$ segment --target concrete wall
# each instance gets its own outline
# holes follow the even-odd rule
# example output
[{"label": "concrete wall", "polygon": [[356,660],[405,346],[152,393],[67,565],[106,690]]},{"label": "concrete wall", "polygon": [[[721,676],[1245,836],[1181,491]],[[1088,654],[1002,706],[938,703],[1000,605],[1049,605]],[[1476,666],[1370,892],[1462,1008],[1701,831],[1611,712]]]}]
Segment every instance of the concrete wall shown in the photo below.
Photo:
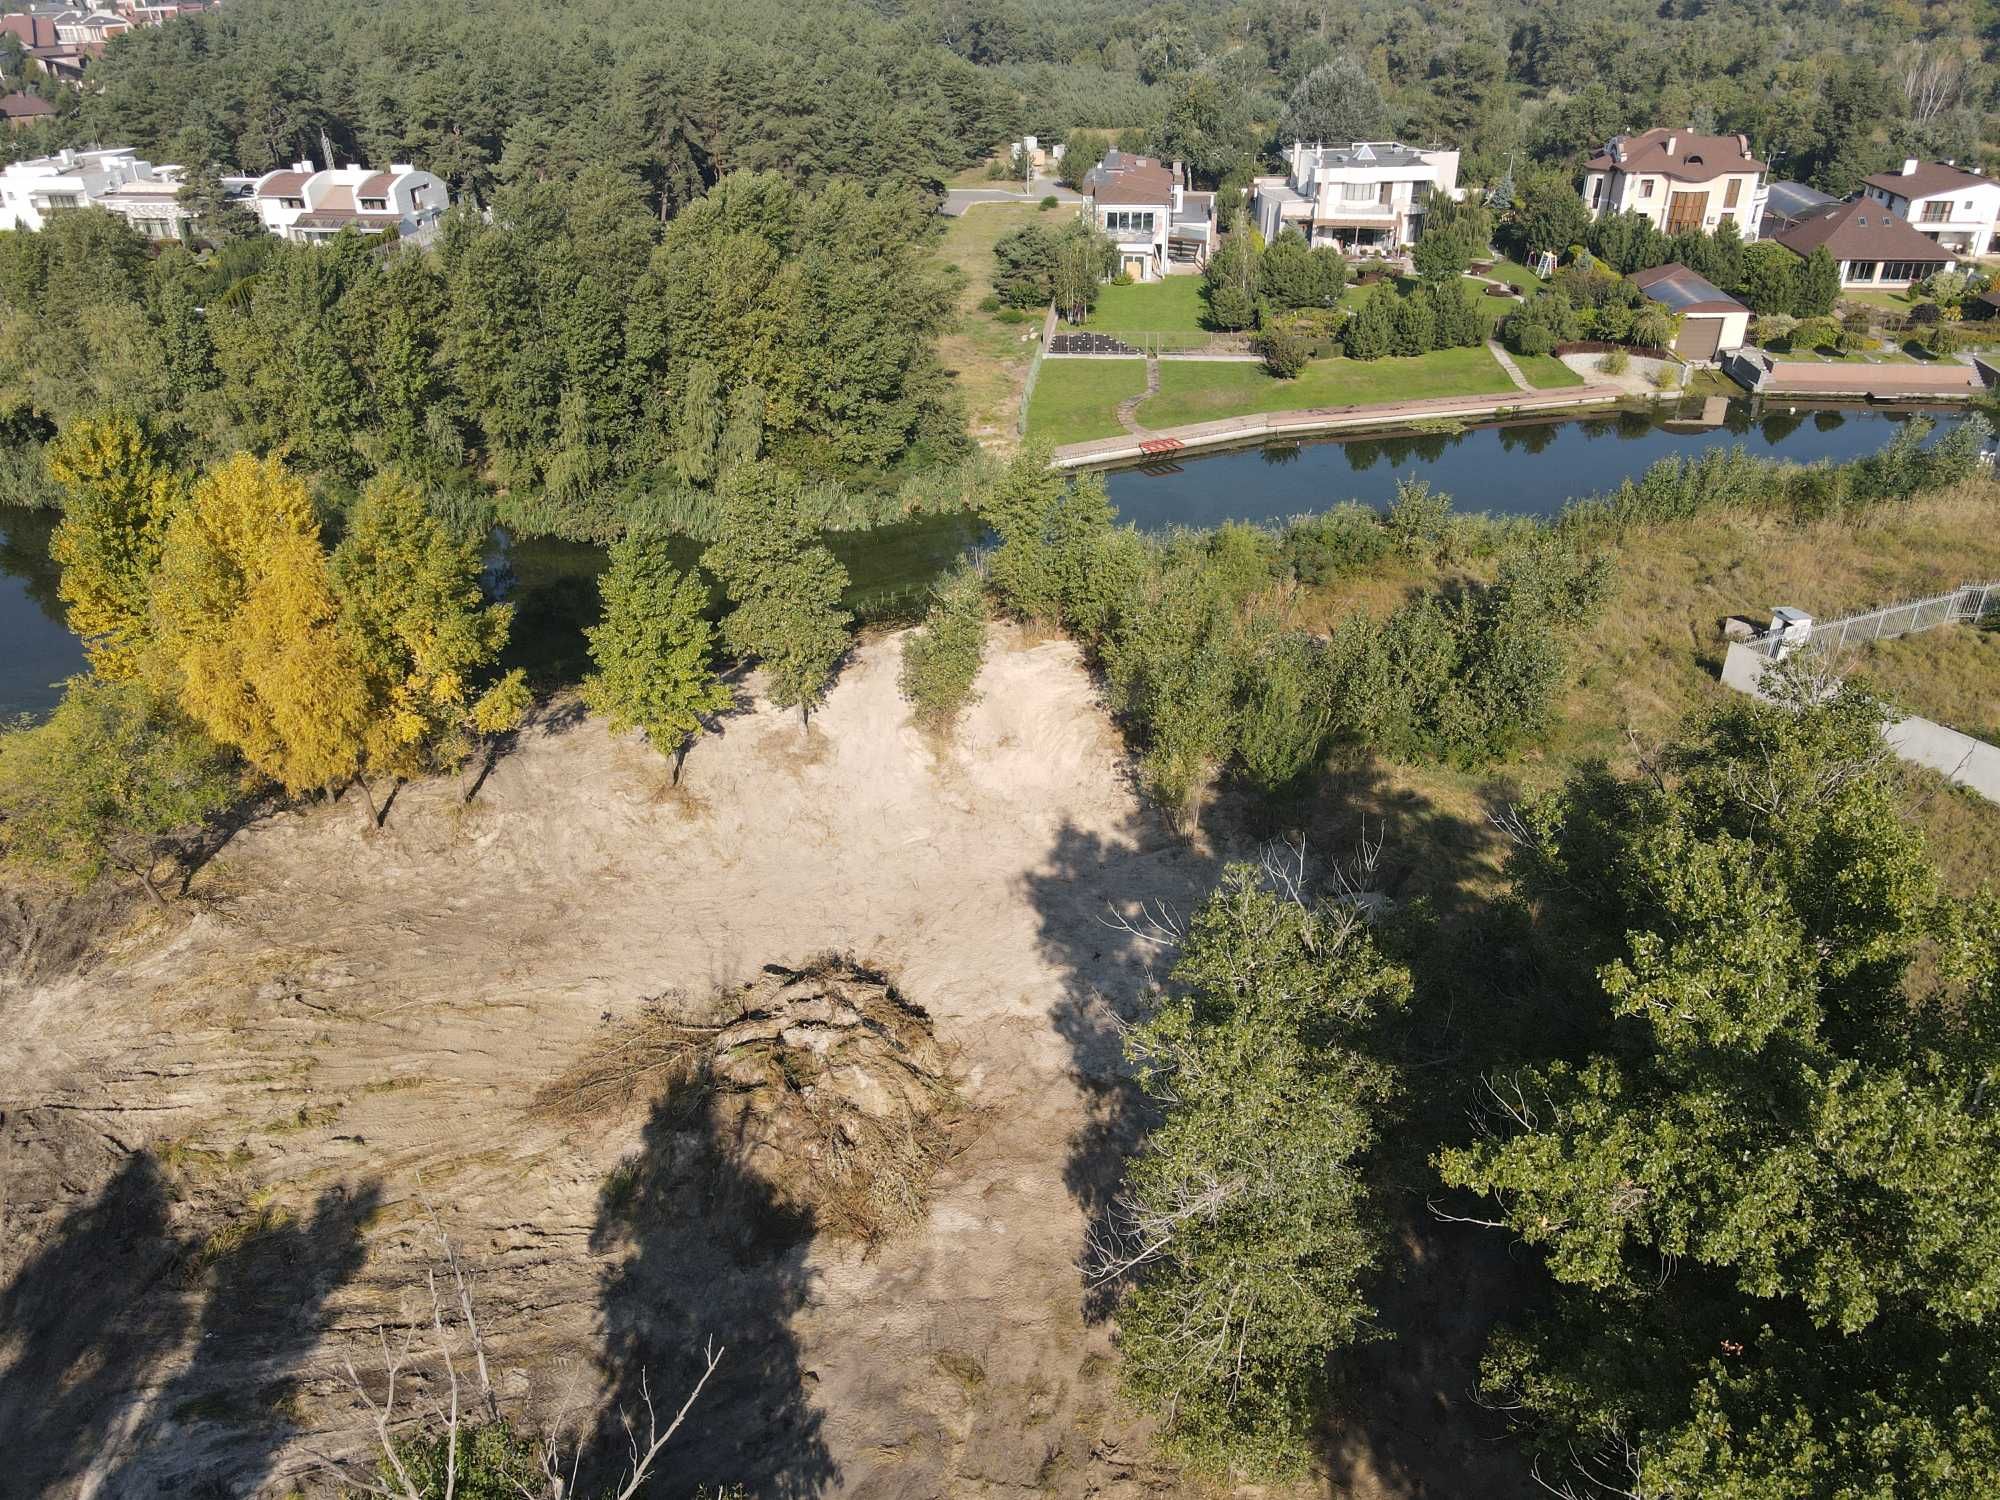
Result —
[{"label": "concrete wall", "polygon": [[[1880,731],[1886,744],[1902,760],[1937,771],[1951,781],[1969,788],[2000,804],[2000,748],[1924,718],[1910,716],[1885,723]],[[1772,664],[1762,653],[1738,643],[1729,644],[1720,678],[1726,687],[1761,697],[1761,677]]]}]

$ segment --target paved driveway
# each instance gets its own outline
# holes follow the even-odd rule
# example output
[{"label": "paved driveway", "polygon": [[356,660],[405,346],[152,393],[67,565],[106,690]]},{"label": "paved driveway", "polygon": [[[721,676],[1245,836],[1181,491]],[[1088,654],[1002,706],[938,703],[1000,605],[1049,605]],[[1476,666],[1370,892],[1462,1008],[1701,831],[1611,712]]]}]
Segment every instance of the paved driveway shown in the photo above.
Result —
[{"label": "paved driveway", "polygon": [[1004,187],[960,189],[947,190],[942,212],[948,215],[961,215],[972,207],[983,203],[1038,202],[1044,197],[1053,196],[1066,205],[1082,203],[1080,196],[1052,179],[1038,178],[1029,190],[1016,190]]}]

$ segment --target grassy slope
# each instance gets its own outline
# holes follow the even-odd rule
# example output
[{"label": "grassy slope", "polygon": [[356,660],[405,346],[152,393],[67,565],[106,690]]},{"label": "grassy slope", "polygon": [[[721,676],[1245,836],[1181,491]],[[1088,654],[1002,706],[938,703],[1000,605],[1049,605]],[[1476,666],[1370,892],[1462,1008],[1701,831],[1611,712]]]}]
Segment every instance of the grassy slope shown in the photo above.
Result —
[{"label": "grassy slope", "polygon": [[[1952,496],[1882,512],[1859,524],[1828,522],[1799,527],[1750,518],[1715,518],[1633,532],[1613,549],[1618,581],[1602,622],[1582,652],[1579,676],[1551,742],[1512,763],[1480,772],[1390,765],[1364,757],[1344,763],[1318,816],[1321,848],[1347,849],[1366,816],[1369,838],[1385,837],[1405,881],[1401,895],[1431,894],[1444,903],[1498,889],[1504,848],[1490,821],[1491,808],[1557,783],[1570,769],[1596,758],[1630,771],[1635,743],[1651,746],[1673,735],[1689,713],[1728,698],[1715,678],[1722,654],[1718,622],[1729,613],[1755,614],[1788,601],[1827,617],[1895,598],[1940,592],[1970,577],[2000,577],[2000,487],[1987,482]],[[2000,807],[1910,767],[1911,804],[1954,883],[1969,889],[2000,871]],[[1310,591],[1298,601],[1300,624],[1323,629],[1356,608],[1383,614],[1435,576],[1395,564],[1372,576]],[[2000,656],[2000,641],[1981,649]]]},{"label": "grassy slope", "polygon": [[1340,358],[1313,361],[1296,381],[1281,381],[1270,376],[1261,364],[1162,360],[1160,393],[1142,404],[1137,415],[1149,427],[1160,428],[1244,414],[1324,406],[1354,405],[1433,397],[1506,392],[1514,387],[1484,347],[1438,351],[1418,358],[1357,361]]},{"label": "grassy slope", "polygon": [[2000,624],[1981,629],[1966,625],[1956,625],[1869,645],[1856,654],[1855,671],[1889,702],[1975,736],[2000,743]]},{"label": "grassy slope", "polygon": [[938,253],[941,259],[964,270],[966,280],[954,329],[940,341],[940,359],[955,376],[967,408],[970,433],[981,444],[1007,451],[1015,445],[1020,398],[1035,345],[1026,337],[1035,331],[1036,323],[1006,323],[978,309],[978,303],[991,292],[995,242],[1012,230],[1039,217],[1032,204],[984,204],[950,220]]},{"label": "grassy slope", "polygon": [[1038,377],[1029,410],[1029,437],[1057,445],[1117,435],[1124,430],[1115,415],[1115,407],[1123,398],[1141,393],[1146,386],[1145,361],[1136,359],[1046,359]]},{"label": "grassy slope", "polygon": [[1539,389],[1550,389],[1581,386],[1586,383],[1585,378],[1553,355],[1530,356],[1513,355],[1514,362],[1533,385]]},{"label": "grassy slope", "polygon": [[1137,283],[1127,286],[1105,285],[1084,328],[1090,331],[1112,332],[1168,332],[1192,334],[1206,332],[1202,277],[1193,275],[1173,275],[1154,283]]}]

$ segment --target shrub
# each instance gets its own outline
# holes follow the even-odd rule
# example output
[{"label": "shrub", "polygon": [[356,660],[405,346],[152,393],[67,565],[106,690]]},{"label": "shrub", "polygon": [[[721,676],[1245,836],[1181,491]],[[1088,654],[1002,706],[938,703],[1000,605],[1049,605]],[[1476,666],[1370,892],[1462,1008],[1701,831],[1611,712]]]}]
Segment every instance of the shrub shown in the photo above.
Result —
[{"label": "shrub", "polygon": [[997,294],[990,293],[980,299],[978,307],[981,312],[990,314],[1000,312],[1002,305],[1001,300]]},{"label": "shrub", "polygon": [[1304,332],[1292,325],[1277,324],[1260,335],[1258,342],[1267,370],[1276,378],[1286,380],[1294,379],[1305,369],[1312,352],[1312,343]]},{"label": "shrub", "polygon": [[1651,373],[1650,382],[1656,389],[1665,392],[1679,389],[1683,380],[1680,367],[1670,362],[1663,362]]},{"label": "shrub", "polygon": [[1350,502],[1317,515],[1301,517],[1291,522],[1282,535],[1281,557],[1297,579],[1307,585],[1321,585],[1368,567],[1385,556],[1391,541],[1377,512],[1369,507]]},{"label": "shrub", "polygon": [[1038,210],[1044,212],[1055,209],[1060,205],[1057,196],[1049,195],[1042,198],[1038,204]]},{"label": "shrub", "polygon": [[1605,374],[1616,375],[1625,373],[1630,364],[1630,357],[1622,347],[1607,352],[1600,356],[1596,363],[1598,369]]},{"label": "shrub", "polygon": [[1111,284],[1120,287],[1128,287],[1134,284],[1134,278],[1130,273],[1122,270],[1111,278]]},{"label": "shrub", "polygon": [[975,699],[974,684],[982,662],[986,639],[987,611],[983,576],[972,565],[961,563],[935,587],[929,612],[920,631],[905,637],[899,683],[902,694],[912,705],[912,718],[919,726],[935,732],[948,732],[960,713]]},{"label": "shrub", "polygon": [[1394,546],[1407,557],[1417,561],[1434,561],[1442,548],[1449,526],[1451,503],[1448,495],[1433,491],[1428,482],[1414,479],[1398,480],[1396,496],[1390,507],[1384,525]]},{"label": "shrub", "polygon": [[1530,356],[1550,355],[1557,341],[1550,329],[1541,324],[1529,323],[1512,332],[1511,340],[1515,353]]}]

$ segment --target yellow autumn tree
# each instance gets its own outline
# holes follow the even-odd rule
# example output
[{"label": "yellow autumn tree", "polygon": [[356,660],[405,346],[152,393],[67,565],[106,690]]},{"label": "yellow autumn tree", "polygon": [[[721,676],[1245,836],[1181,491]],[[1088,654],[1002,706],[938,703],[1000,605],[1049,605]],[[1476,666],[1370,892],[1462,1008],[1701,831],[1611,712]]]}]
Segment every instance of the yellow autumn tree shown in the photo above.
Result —
[{"label": "yellow autumn tree", "polygon": [[64,518],[51,539],[50,554],[62,569],[58,586],[72,631],[82,638],[94,674],[108,680],[130,679],[140,674],[141,658],[150,638],[149,598],[169,519],[188,494],[185,480],[166,462],[139,424],[125,415],[72,420],[48,447],[45,459],[50,476],[65,490]]},{"label": "yellow autumn tree", "polygon": [[348,520],[347,534],[332,556],[331,575],[345,630],[359,650],[373,705],[363,753],[365,770],[404,778],[461,768],[484,738],[518,725],[529,698],[518,669],[479,691],[479,684],[507,642],[513,606],[486,602],[478,582],[482,564],[480,538],[451,527],[434,515],[417,486],[392,470],[369,482]]},{"label": "yellow autumn tree", "polygon": [[274,460],[238,455],[203,476],[169,523],[152,594],[152,619],[168,686],[187,714],[217,740],[237,749],[249,764],[293,793],[342,787],[360,771],[371,719],[370,692],[357,645],[343,627],[310,501],[303,484]]}]

